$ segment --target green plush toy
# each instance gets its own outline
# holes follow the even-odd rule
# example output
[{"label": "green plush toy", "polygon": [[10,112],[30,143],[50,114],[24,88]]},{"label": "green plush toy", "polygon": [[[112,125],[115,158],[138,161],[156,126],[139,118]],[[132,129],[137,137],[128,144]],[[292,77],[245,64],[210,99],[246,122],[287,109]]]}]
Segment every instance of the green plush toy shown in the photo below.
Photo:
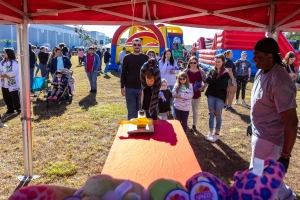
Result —
[{"label": "green plush toy", "polygon": [[185,189],[182,185],[181,183],[171,180],[163,179],[159,179],[155,181],[148,187],[148,191],[150,195],[151,200],[168,200],[175,199],[173,200],[179,199],[183,199],[188,200],[189,198],[189,196]]}]

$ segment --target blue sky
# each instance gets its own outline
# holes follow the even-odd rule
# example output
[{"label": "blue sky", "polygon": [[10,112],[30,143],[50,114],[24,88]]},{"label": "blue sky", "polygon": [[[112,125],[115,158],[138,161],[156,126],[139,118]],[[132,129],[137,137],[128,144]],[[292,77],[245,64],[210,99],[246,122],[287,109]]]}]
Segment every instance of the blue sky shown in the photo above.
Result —
[{"label": "blue sky", "polygon": [[[198,38],[202,37],[209,38],[213,38],[215,33],[218,32],[222,31],[220,30],[212,29],[208,29],[196,28],[180,26],[182,28],[183,32],[183,37],[184,42],[186,45],[190,45],[195,42],[196,42]],[[83,25],[84,29],[90,31],[98,31],[104,33],[105,33],[106,36],[113,37],[113,35],[119,26],[114,26],[90,25]],[[123,36],[122,37],[128,38],[128,32],[125,32]]]}]

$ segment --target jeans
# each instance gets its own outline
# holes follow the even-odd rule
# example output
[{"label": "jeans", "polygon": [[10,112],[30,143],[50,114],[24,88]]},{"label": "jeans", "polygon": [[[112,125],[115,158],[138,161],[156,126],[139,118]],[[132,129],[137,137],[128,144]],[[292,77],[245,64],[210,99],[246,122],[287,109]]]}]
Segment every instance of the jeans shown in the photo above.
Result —
[{"label": "jeans", "polygon": [[189,114],[189,111],[185,111],[179,110],[175,108],[175,110],[177,118],[176,118],[181,124],[184,131],[185,133],[187,130],[187,122]]},{"label": "jeans", "polygon": [[40,62],[39,67],[41,71],[41,76],[44,77],[48,78],[49,76],[49,72],[47,69],[46,71],[47,65],[41,63]]},{"label": "jeans", "polygon": [[34,75],[34,68],[30,68],[30,89],[32,87]]},{"label": "jeans", "polygon": [[246,85],[248,81],[248,75],[244,76],[237,76],[236,80],[237,84],[236,100],[240,99],[239,98],[240,91],[242,88],[242,97],[243,101],[245,99],[245,95]]},{"label": "jeans", "polygon": [[[176,119],[176,115],[174,103],[174,98],[171,98],[171,102],[173,114],[172,112],[173,115],[173,118]],[[174,86],[175,85],[169,85],[169,87],[172,93]]]},{"label": "jeans", "polygon": [[197,99],[192,99],[192,105],[193,121],[193,125],[195,126],[197,125],[198,117],[199,107],[201,98],[200,97]]},{"label": "jeans", "polygon": [[[220,131],[221,126],[222,122],[222,111],[224,106],[224,102],[223,100],[209,95],[207,99],[208,103],[209,113],[209,129],[212,130],[213,130],[214,126],[214,120],[216,117],[216,131]],[[217,117],[216,115],[216,111],[219,111],[219,115]]]},{"label": "jeans", "polygon": [[128,120],[132,119],[133,118],[137,118],[138,114],[139,106],[140,99],[141,89],[127,88],[125,88],[126,93],[125,93],[127,109],[128,111]]},{"label": "jeans", "polygon": [[105,62],[105,66],[104,73],[108,73],[109,63],[110,62],[106,63]]},{"label": "jeans", "polygon": [[[256,137],[258,136],[252,135],[252,153],[250,165],[250,168],[253,168],[253,161],[254,157],[265,160],[266,158],[270,157],[276,161],[279,159],[281,151],[282,151],[282,147],[274,144],[266,140]],[[293,194],[292,190],[283,182],[282,182],[277,193],[277,197],[276,198],[284,199],[285,200],[292,200],[296,197]]]},{"label": "jeans", "polygon": [[122,71],[122,64],[120,64],[118,68],[119,68],[119,71],[121,77]]},{"label": "jeans", "polygon": [[87,75],[90,83],[91,90],[92,90],[96,91],[97,89],[97,72],[86,72]]},{"label": "jeans", "polygon": [[102,71],[102,60],[100,60],[99,72],[100,71]]}]

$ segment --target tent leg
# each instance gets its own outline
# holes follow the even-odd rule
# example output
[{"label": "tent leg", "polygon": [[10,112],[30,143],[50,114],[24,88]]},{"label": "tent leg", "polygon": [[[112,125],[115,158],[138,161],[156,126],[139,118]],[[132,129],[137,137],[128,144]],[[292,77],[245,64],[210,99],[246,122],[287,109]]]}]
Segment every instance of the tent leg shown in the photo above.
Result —
[{"label": "tent leg", "polygon": [[34,178],[37,176],[33,176],[33,160],[32,153],[33,155],[32,146],[32,142],[31,117],[31,113],[30,90],[30,83],[29,76],[30,78],[29,61],[29,54],[28,31],[28,22],[25,18],[22,25],[17,25],[17,34],[19,66],[20,93],[21,113],[22,128],[23,138],[23,143],[24,165],[24,176],[18,176],[19,181],[29,181]]}]

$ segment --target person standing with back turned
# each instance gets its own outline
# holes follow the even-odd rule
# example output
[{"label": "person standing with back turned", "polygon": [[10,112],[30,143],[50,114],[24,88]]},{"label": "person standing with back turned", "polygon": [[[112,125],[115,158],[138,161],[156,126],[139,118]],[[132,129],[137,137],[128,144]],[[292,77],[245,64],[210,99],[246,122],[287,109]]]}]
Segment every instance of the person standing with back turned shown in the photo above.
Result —
[{"label": "person standing with back turned", "polygon": [[141,53],[142,43],[141,45],[141,40],[138,38],[136,38],[132,40],[133,52],[129,54],[126,55],[123,60],[121,79],[121,94],[126,97],[126,104],[128,112],[128,119],[137,118],[138,114],[139,104],[141,91],[140,70],[144,63],[148,61],[148,56]]},{"label": "person standing with back turned", "polygon": [[[250,169],[254,164],[254,158],[256,158],[264,160],[269,157],[283,164],[286,172],[289,166],[291,154],[297,135],[297,131],[298,120],[296,111],[295,86],[290,77],[282,65],[281,59],[279,55],[279,47],[276,41],[272,38],[265,38],[258,41],[254,48],[254,55],[253,59],[257,68],[259,69],[255,77],[251,97],[251,110],[250,114],[252,127],[252,153],[250,165]],[[276,199],[285,200],[292,200],[296,199],[296,196],[291,189],[282,182],[279,188]]]}]

